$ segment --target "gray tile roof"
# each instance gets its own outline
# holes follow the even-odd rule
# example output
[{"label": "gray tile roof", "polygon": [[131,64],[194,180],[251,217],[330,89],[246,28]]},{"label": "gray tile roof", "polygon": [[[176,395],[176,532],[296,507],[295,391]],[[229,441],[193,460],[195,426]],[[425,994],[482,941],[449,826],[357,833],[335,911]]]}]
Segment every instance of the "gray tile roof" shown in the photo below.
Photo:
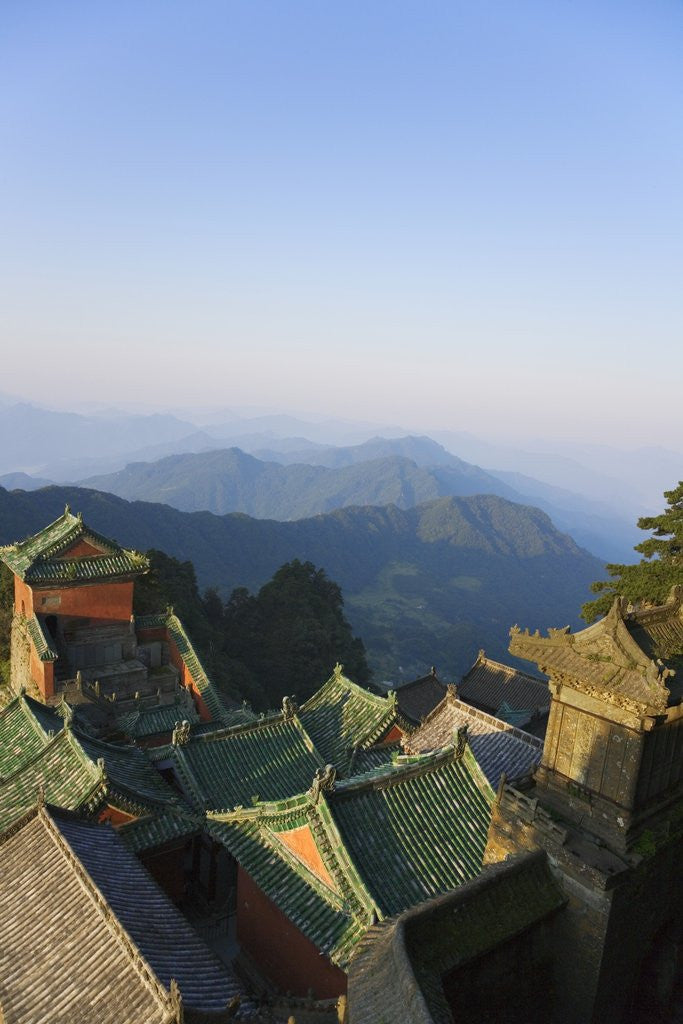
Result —
[{"label": "gray tile roof", "polygon": [[497,788],[502,772],[511,780],[527,774],[541,759],[543,743],[540,739],[473,707],[458,699],[452,687],[443,700],[426,719],[422,725],[405,740],[405,747],[409,752],[420,753],[446,746],[453,741],[453,737],[458,728],[467,726],[469,743],[474,755],[492,787]]},{"label": "gray tile roof", "polygon": [[114,914],[49,813],[42,809],[35,811],[0,836],[0,935],[0,997],[4,1019],[13,1024],[61,1024],[65,1021],[96,1021],[100,1024],[164,1024],[180,1020],[168,992]]},{"label": "gray tile roof", "polygon": [[[550,708],[550,694],[547,684],[544,680],[487,658],[484,652],[480,651],[477,659],[471,669],[466,673],[458,687],[458,694],[462,700],[494,715],[498,715],[502,705],[506,705],[508,710],[514,713],[526,712],[529,717],[535,712],[543,713]],[[517,724],[522,724],[518,718]]]},{"label": "gray tile roof", "polygon": [[439,680],[434,669],[430,674],[400,686],[396,691],[396,697],[400,711],[411,723],[418,724],[423,720],[444,697],[446,690],[445,684]]},{"label": "gray tile roof", "polygon": [[111,827],[88,823],[56,813],[54,817],[55,824],[121,924],[164,986],[168,989],[172,978],[178,983],[185,1005],[204,1012],[215,1012],[223,1009],[241,989],[232,973],[220,962],[152,878]]}]

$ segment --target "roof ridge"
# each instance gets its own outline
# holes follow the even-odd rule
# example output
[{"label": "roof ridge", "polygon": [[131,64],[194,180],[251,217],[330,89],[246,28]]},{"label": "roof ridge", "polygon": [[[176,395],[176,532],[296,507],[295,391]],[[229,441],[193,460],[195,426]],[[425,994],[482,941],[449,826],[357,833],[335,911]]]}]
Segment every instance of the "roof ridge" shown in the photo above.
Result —
[{"label": "roof ridge", "polygon": [[[30,725],[38,736],[43,739],[46,745],[49,740],[49,735],[38,720],[29,702],[32,699],[23,691],[17,696],[21,707]],[[63,730],[55,730],[55,734]]]},{"label": "roof ridge", "polygon": [[73,520],[73,526],[77,523],[78,517],[73,515],[68,504],[65,507],[64,512],[53,521],[45,526],[42,530],[23,539],[0,547],[0,551],[5,551],[13,549],[20,549],[27,545],[37,537],[63,522],[66,524],[69,520]]},{"label": "roof ridge", "polygon": [[406,779],[429,773],[430,769],[434,770],[456,759],[457,744],[453,742],[436,750],[424,753],[400,755],[396,761],[378,768],[371,773],[366,773],[338,781],[335,785],[334,793],[342,796],[365,789],[384,788],[397,784]]},{"label": "roof ridge", "polygon": [[462,678],[462,683],[470,673],[480,664],[485,663],[490,666],[502,669],[509,674],[515,674],[523,676],[536,683],[545,684],[546,680],[541,677],[488,657],[482,650],[475,661]]},{"label": "roof ridge", "polygon": [[[368,699],[375,703],[383,703],[388,699],[380,694],[376,694],[345,676],[342,671],[335,672],[300,706],[300,711],[306,711],[315,706],[314,701],[329,690],[333,689],[341,684],[345,684],[344,689],[349,688],[363,696],[364,699]],[[391,694],[395,691],[389,691]]]},{"label": "roof ridge", "polygon": [[[168,1023],[179,1021],[177,1007],[173,1005],[173,995],[167,991],[138,947],[119,920],[115,912],[102,892],[90,875],[78,856],[61,832],[47,807],[39,805],[36,810],[36,814],[63,858],[74,872],[82,888],[95,906],[100,916],[119,944],[123,947],[128,958],[144,983],[163,1003],[169,1012]],[[84,822],[84,827],[113,829],[106,823],[98,825],[88,825]]]}]

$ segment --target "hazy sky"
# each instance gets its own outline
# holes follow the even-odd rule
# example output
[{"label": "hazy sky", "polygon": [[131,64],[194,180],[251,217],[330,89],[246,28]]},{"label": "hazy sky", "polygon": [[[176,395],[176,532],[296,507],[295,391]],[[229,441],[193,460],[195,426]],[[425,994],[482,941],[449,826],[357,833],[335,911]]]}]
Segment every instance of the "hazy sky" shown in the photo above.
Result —
[{"label": "hazy sky", "polygon": [[249,404],[433,427],[539,433],[634,442],[681,439],[683,370],[683,3],[654,0],[515,0],[458,2],[342,0],[88,2],[9,0],[0,6],[0,319],[3,347],[1,390],[44,401],[144,401],[157,406]]}]

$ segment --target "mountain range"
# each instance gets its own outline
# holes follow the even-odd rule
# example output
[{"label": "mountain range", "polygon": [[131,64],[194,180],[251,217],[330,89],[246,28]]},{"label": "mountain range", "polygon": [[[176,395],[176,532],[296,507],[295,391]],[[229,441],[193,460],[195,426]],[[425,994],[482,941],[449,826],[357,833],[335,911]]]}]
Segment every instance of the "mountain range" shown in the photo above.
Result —
[{"label": "mountain range", "polygon": [[0,542],[9,543],[36,531],[59,516],[68,502],[93,528],[127,546],[143,550],[158,548],[177,558],[194,562],[201,587],[216,586],[225,597],[238,585],[255,590],[284,563],[295,558],[311,561],[342,586],[349,620],[366,645],[369,661],[377,679],[409,680],[435,663],[448,678],[464,671],[482,646],[494,657],[506,657],[508,627],[516,622],[533,628],[577,623],[580,606],[588,596],[590,582],[605,575],[602,563],[557,530],[545,513],[492,495],[439,498],[405,510],[394,506],[353,507],[291,522],[254,519],[240,513],[218,516],[208,512],[182,512],[166,505],[126,501],[108,493],[76,487],[51,487],[31,492],[0,490]]},{"label": "mountain range", "polygon": [[578,543],[609,561],[627,557],[639,533],[633,523],[622,522],[609,514],[609,510],[572,494],[520,475],[507,474],[510,483],[499,474],[490,473],[455,456],[430,438],[410,436],[396,439],[374,438],[356,446],[285,452],[261,451],[259,459],[236,448],[173,455],[153,462],[134,462],[116,473],[80,480],[79,485],[108,491],[126,499],[165,502],[183,511],[242,512],[257,517],[288,521],[355,505],[390,505],[405,509],[439,497],[490,494],[543,508],[559,528],[569,532]]}]

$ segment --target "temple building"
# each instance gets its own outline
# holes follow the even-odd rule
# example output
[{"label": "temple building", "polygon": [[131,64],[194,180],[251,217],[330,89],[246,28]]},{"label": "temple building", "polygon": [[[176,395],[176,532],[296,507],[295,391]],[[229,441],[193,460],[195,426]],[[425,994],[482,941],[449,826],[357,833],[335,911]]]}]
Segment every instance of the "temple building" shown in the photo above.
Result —
[{"label": "temple building", "polygon": [[0,549],[0,556],[14,575],[14,609],[11,650],[11,684],[16,693],[22,687],[47,704],[57,704],[64,699],[78,707],[91,728],[105,735],[119,733],[147,741],[157,736],[169,738],[176,721],[239,722],[254,717],[248,709],[232,706],[208,678],[184,628],[172,609],[157,615],[135,618],[133,613],[134,581],[150,569],[146,556],[125,549],[86,526],[81,515],[73,515],[67,506],[60,518],[29,539]]},{"label": "temple building", "polygon": [[430,712],[417,729],[405,737],[402,746],[407,753],[425,753],[446,746],[459,729],[465,728],[472,751],[490,784],[497,790],[502,775],[511,780],[526,777],[536,768],[542,757],[543,741],[504,721],[477,709],[459,699],[457,688],[449,683],[446,694],[438,705]]}]

